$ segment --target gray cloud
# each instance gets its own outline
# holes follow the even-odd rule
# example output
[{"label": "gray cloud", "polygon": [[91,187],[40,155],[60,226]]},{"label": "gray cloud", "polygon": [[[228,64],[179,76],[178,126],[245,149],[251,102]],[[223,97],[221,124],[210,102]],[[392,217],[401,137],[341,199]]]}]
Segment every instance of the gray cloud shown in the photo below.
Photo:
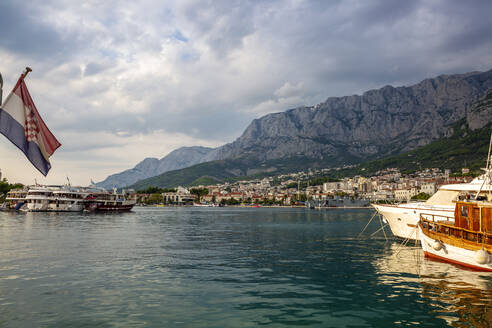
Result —
[{"label": "gray cloud", "polygon": [[22,5],[18,2],[1,1],[0,4],[0,20],[1,22],[0,35],[2,47],[8,49],[13,52],[20,53],[34,53],[40,55],[44,55],[51,53],[63,43],[61,37],[54,28],[44,23],[37,17],[40,14],[30,10],[31,7]]}]

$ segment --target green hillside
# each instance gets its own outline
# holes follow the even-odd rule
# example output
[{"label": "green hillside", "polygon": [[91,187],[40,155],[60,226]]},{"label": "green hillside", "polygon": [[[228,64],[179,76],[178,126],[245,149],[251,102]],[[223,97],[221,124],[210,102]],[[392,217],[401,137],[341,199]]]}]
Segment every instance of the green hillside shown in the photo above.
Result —
[{"label": "green hillside", "polygon": [[406,153],[364,163],[359,166],[359,172],[372,173],[385,168],[392,167],[398,168],[404,173],[411,173],[426,168],[433,168],[450,169],[454,173],[461,172],[461,168],[467,167],[472,171],[476,173],[480,173],[480,168],[484,167],[487,155],[489,145],[491,130],[491,123],[481,129],[473,131],[467,128],[464,119],[453,127],[454,132],[450,137],[440,139],[427,145]]},{"label": "green hillside", "polygon": [[309,168],[319,168],[326,167],[327,163],[332,162],[333,159],[315,160],[301,156],[278,160],[266,161],[258,163],[255,159],[241,158],[226,160],[208,162],[199,164],[183,169],[166,172],[160,175],[139,181],[130,187],[138,190],[142,190],[151,187],[169,187],[200,185],[214,184],[241,179],[249,179],[305,170]]}]

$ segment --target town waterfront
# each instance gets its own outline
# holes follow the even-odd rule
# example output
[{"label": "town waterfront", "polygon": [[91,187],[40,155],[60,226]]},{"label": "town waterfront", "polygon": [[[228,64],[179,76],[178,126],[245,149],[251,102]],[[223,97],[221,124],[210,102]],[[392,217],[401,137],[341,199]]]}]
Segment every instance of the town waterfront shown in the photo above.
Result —
[{"label": "town waterfront", "polygon": [[[297,326],[316,327],[389,327],[418,325],[422,327],[454,326],[459,327],[489,327],[492,319],[492,278],[490,274],[464,270],[450,264],[424,259],[420,248],[400,247],[400,241],[388,241],[381,235],[376,238],[360,240],[356,238],[374,212],[366,209],[309,210],[301,208],[135,208],[132,212],[121,214],[49,213],[26,213],[0,212],[0,327],[272,327]],[[374,231],[380,227],[375,221],[368,229]]]}]

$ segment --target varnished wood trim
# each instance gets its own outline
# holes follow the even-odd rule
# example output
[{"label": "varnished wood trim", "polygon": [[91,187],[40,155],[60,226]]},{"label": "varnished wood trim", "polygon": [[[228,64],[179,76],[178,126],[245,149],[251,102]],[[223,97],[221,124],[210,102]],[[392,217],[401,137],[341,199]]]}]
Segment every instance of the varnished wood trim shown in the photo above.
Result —
[{"label": "varnished wood trim", "polygon": [[[421,224],[419,224],[422,232],[426,236],[432,239],[439,240],[444,243],[453,246],[473,251],[477,251],[483,248],[489,252],[492,252],[492,245],[479,243],[462,238],[458,238],[454,236],[436,232],[429,230],[424,229]],[[453,227],[455,230],[460,228]],[[464,230],[466,229],[461,229]]]}]

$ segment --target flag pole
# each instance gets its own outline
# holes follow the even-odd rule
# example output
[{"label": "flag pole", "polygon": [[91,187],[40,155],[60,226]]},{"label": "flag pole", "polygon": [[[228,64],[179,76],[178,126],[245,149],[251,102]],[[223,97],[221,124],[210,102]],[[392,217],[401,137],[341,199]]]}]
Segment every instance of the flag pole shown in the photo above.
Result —
[{"label": "flag pole", "polygon": [[27,76],[28,73],[32,71],[33,70],[29,67],[26,67],[25,70],[21,76],[22,80],[23,79]]}]

